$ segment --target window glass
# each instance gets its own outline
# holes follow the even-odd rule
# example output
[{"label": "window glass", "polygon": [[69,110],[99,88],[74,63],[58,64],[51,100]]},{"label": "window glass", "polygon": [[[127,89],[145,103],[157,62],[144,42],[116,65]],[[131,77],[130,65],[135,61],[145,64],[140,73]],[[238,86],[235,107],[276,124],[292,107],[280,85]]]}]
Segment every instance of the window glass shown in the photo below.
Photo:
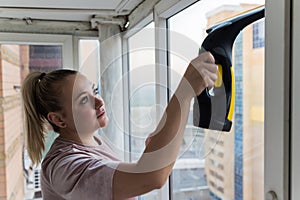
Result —
[{"label": "window glass", "polygon": [[[100,57],[99,40],[97,39],[80,39],[79,42],[79,72],[85,75],[91,82],[96,84],[98,89],[98,92],[101,96],[101,82],[100,77],[101,79],[100,72]],[[98,134],[100,135],[102,131],[102,129],[98,129]]]},{"label": "window glass", "polygon": [[[152,22],[128,39],[129,47],[129,95],[130,117],[130,134],[129,139],[130,153],[129,159],[133,162],[138,160],[145,147],[145,141],[147,137],[155,128],[157,124],[156,115],[156,101],[155,68],[154,29],[154,23]],[[139,198],[144,200],[149,199],[158,199],[158,195],[157,190],[146,195],[141,196]]]},{"label": "window glass", "polygon": [[100,82],[100,77],[99,72],[100,68],[99,47],[99,40],[97,39],[80,39],[79,42],[79,71],[89,78],[88,79],[97,84],[101,83]]},{"label": "window glass", "polygon": [[129,38],[129,70],[130,88],[129,90],[130,94],[129,98],[130,106],[130,112],[131,156],[131,161],[136,161],[139,157],[145,146],[144,143],[146,138],[154,129],[156,124],[155,115],[155,107],[156,103],[155,92],[155,62],[154,39],[153,23],[151,23],[142,29],[134,35]]},{"label": "window glass", "polygon": [[[193,126],[193,102],[191,105],[187,128],[179,157],[175,165],[171,178],[173,200],[208,199],[264,199],[264,119],[264,20],[260,20],[246,27],[236,39],[233,49],[232,61],[235,80],[235,104],[232,128],[230,132],[223,132],[204,129]],[[238,14],[264,4],[262,0],[244,1],[240,0],[230,1],[202,0],[168,19],[170,29],[169,34],[170,82],[171,94],[177,86],[190,60],[196,56],[206,35],[205,30],[215,24]]]}]

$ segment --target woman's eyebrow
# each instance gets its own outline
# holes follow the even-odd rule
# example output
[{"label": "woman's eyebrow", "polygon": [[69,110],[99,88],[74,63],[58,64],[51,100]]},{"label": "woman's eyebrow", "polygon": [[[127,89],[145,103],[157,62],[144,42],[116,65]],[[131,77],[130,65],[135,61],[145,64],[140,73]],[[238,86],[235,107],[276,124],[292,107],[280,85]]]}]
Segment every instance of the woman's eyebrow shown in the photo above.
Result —
[{"label": "woman's eyebrow", "polygon": [[79,93],[75,99],[76,100],[82,95],[88,92],[86,91],[81,91],[83,92]]},{"label": "woman's eyebrow", "polygon": [[[76,100],[82,95],[88,92],[89,91],[83,90],[85,91],[80,92],[75,99]],[[96,85],[94,84],[96,83],[91,83],[92,87],[92,89],[94,89]]]}]

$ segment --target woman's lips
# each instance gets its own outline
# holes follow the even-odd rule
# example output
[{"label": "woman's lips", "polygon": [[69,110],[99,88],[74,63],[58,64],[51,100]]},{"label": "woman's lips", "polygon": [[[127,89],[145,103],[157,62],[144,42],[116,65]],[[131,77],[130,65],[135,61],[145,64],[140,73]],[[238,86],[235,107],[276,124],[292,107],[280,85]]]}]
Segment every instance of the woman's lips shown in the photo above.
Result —
[{"label": "woman's lips", "polygon": [[99,113],[97,114],[97,118],[99,118],[103,116],[104,114],[105,116],[105,109],[101,109]]}]

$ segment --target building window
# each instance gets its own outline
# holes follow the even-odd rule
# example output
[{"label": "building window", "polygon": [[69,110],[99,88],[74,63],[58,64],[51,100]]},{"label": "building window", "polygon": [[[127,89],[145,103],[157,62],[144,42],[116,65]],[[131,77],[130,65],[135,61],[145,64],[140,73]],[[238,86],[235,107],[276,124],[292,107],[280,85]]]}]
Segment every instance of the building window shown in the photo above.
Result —
[{"label": "building window", "polygon": [[255,48],[259,48],[264,47],[265,43],[265,25],[264,21],[260,21],[258,22],[253,24],[253,46],[254,50]]},{"label": "building window", "polygon": [[243,119],[244,115],[243,106],[243,32],[241,32],[236,39],[234,49],[234,62],[235,62],[234,66],[235,72],[236,98],[235,109],[234,138],[234,153],[235,157],[234,162],[234,179],[235,183],[234,187],[235,199],[243,199],[243,169],[243,161],[244,157],[243,152],[243,144],[244,140],[243,135],[243,126],[244,128]]},{"label": "building window", "polygon": [[45,72],[49,72],[57,69],[61,69],[62,67],[62,46],[60,45],[29,45],[29,67],[30,71],[34,71],[36,70]]}]

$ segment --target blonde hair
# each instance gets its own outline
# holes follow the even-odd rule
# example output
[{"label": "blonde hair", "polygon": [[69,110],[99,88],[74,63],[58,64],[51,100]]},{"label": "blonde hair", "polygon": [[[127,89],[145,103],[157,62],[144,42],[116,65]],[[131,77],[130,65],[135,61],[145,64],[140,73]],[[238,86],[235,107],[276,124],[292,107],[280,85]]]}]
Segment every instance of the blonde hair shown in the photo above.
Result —
[{"label": "blonde hair", "polygon": [[23,82],[22,87],[22,92],[23,104],[25,116],[25,131],[26,145],[29,156],[33,163],[36,164],[40,162],[42,158],[42,154],[45,148],[45,125],[49,122],[52,126],[54,131],[59,133],[59,128],[47,120],[47,116],[49,112],[63,111],[62,100],[62,91],[61,89],[67,76],[74,75],[78,72],[76,71],[64,69],[60,69],[49,73],[33,72],[28,75]]}]

